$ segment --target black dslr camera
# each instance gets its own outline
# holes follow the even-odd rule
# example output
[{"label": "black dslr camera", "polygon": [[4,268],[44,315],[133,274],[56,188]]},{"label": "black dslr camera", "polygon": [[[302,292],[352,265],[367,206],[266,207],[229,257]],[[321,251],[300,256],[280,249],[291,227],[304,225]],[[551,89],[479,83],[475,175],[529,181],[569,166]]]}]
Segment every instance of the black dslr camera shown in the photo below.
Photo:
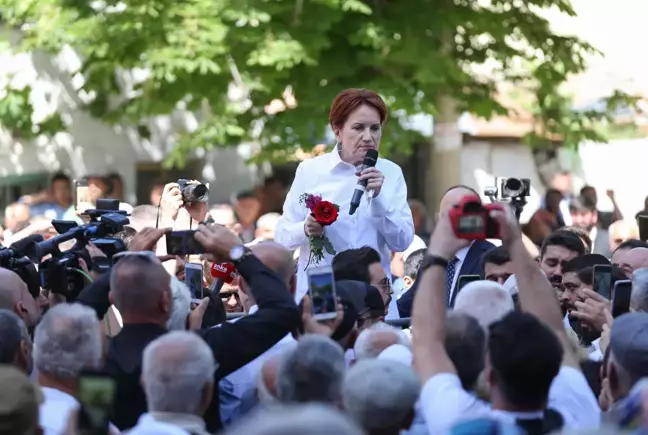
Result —
[{"label": "black dslr camera", "polygon": [[197,203],[204,203],[208,202],[209,189],[205,184],[195,183],[190,180],[186,179],[179,179],[177,183],[182,194],[183,201],[188,204]]}]

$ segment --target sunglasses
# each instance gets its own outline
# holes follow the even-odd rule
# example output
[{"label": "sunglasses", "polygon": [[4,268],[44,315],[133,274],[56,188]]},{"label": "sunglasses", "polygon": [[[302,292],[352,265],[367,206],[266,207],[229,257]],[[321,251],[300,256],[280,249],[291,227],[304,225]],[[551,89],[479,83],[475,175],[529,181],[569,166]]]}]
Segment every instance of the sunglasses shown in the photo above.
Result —
[{"label": "sunglasses", "polygon": [[156,255],[151,251],[123,251],[125,252],[120,252],[112,256],[113,266],[123,259],[128,258],[137,259],[159,264],[160,262]]}]

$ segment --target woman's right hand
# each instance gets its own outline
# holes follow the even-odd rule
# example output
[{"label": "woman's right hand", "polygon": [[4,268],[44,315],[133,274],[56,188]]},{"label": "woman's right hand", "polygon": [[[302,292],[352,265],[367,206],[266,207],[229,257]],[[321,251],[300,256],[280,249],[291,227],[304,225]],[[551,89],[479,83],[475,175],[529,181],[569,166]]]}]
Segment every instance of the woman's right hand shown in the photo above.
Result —
[{"label": "woman's right hand", "polygon": [[305,221],[304,226],[304,231],[306,236],[310,237],[319,236],[323,234],[323,226],[319,224],[313,216],[309,215]]}]

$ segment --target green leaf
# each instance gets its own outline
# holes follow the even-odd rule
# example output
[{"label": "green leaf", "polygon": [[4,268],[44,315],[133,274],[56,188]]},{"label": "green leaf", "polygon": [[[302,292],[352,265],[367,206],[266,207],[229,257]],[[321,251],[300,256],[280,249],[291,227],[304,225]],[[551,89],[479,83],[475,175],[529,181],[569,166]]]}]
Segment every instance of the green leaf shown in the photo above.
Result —
[{"label": "green leaf", "polygon": [[324,249],[325,243],[323,238],[321,237],[312,237],[310,240],[311,250],[315,250],[315,249],[320,251]]},{"label": "green leaf", "polygon": [[330,240],[326,239],[325,238],[324,244],[324,248],[327,253],[331,255],[335,255],[336,253],[336,252]]},{"label": "green leaf", "polygon": [[[94,117],[111,124],[147,125],[152,118],[185,109],[195,113],[200,125],[193,131],[176,131],[176,145],[166,157],[165,167],[184,166],[192,150],[232,146],[253,141],[261,146],[253,162],[292,160],[297,149],[309,150],[326,139],[328,110],[334,96],[346,87],[371,88],[384,97],[389,109],[389,120],[383,131],[380,155],[409,154],[419,144],[427,145],[431,140],[413,129],[412,116],[421,114],[446,115],[442,97],[455,98],[456,110],[488,117],[524,107],[538,129],[525,139],[535,146],[544,146],[557,137],[573,147],[584,139],[604,137],[602,126],[614,122],[613,112],[619,105],[632,111],[636,104],[629,95],[612,94],[607,108],[599,111],[573,111],[571,98],[560,91],[568,78],[585,70],[586,60],[599,52],[580,38],[555,34],[544,11],[553,8],[568,16],[575,15],[570,0],[500,0],[491,2],[432,0],[283,0],[263,1],[195,0],[184,2],[165,0],[138,0],[121,9],[118,1],[94,2],[63,0],[0,0],[0,9],[7,28],[24,29],[15,51],[39,51],[56,54],[66,47],[74,49],[84,61],[80,70],[70,74],[84,76],[83,92],[95,98],[83,108]],[[0,126],[27,138],[66,127],[54,117],[41,124],[34,119],[28,90],[11,90],[0,96]],[[510,107],[501,104],[503,83],[510,86],[525,103]],[[123,78],[129,75],[139,80],[125,88]],[[490,65],[501,65],[487,75]]]}]

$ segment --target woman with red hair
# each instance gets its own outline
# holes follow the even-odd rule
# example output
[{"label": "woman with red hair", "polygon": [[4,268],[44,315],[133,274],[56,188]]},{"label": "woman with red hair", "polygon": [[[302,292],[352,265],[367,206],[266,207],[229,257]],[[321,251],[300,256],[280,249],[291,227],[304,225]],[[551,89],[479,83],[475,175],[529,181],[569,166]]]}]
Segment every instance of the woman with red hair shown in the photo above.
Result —
[{"label": "woman with red hair", "polygon": [[[414,230],[411,212],[407,202],[407,187],[400,167],[387,159],[379,158],[375,166],[362,170],[361,166],[367,151],[379,149],[383,126],[387,118],[387,108],[381,97],[373,91],[362,89],[346,89],[336,96],[330,108],[329,121],[338,143],[331,152],[302,162],[297,168],[295,179],[284,204],[282,216],[275,230],[275,241],[291,249],[300,248],[297,289],[297,300],[301,299],[308,289],[306,270],[310,256],[309,238],[325,234],[337,253],[347,250],[369,246],[380,252],[382,269],[371,268],[371,284],[389,282],[391,252],[404,252],[413,240]],[[325,229],[314,218],[299,199],[304,194],[321,195],[322,200],[331,202],[339,206],[339,214],[336,221]],[[366,180],[366,192],[355,214],[349,214],[351,198],[359,180]],[[331,264],[333,255],[325,253],[324,259],[314,267]],[[389,293],[389,288],[379,290]]]}]

